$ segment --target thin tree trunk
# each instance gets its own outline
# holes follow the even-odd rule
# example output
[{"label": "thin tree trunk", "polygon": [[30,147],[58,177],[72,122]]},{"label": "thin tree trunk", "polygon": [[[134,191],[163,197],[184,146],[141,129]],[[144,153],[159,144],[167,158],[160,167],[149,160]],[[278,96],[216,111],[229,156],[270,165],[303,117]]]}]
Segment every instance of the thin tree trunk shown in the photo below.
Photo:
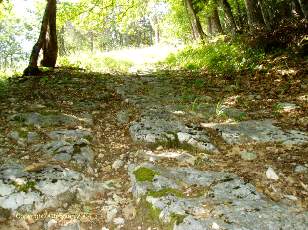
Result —
[{"label": "thin tree trunk", "polygon": [[47,3],[44,13],[41,26],[40,33],[39,37],[37,41],[33,47],[30,57],[29,63],[27,68],[24,71],[24,75],[36,75],[39,71],[37,65],[39,55],[40,51],[42,48],[46,38],[47,29],[49,20],[50,11],[51,5],[52,5],[50,0]]},{"label": "thin tree trunk", "polygon": [[62,26],[61,30],[60,28],[59,39],[59,54],[60,56],[64,56],[66,55],[65,40],[64,38],[65,34],[65,26]]},{"label": "thin tree trunk", "polygon": [[55,67],[57,59],[58,51],[57,35],[56,26],[56,0],[49,0],[52,4],[51,3],[50,11],[48,27],[45,41],[43,47],[43,60],[41,61],[41,65],[45,67]]},{"label": "thin tree trunk", "polygon": [[197,15],[195,9],[194,10],[192,0],[186,0],[186,3],[189,11],[193,19],[194,24],[196,29],[197,35],[198,33],[198,38],[200,38],[202,40],[206,38],[206,35],[203,30],[198,16]]},{"label": "thin tree trunk", "polygon": [[228,1],[226,0],[220,0],[220,4],[222,7],[226,16],[227,22],[230,26],[233,33],[235,33],[237,29],[236,26],[235,20],[232,12],[231,7]]}]

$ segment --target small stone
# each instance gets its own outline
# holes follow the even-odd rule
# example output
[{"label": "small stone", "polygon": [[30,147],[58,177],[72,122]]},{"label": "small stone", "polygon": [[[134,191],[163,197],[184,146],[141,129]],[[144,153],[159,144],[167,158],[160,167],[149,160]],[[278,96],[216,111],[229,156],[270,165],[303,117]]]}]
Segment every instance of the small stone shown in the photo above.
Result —
[{"label": "small stone", "polygon": [[30,159],[29,155],[25,155],[27,156],[24,156],[20,159],[25,160],[29,160]]},{"label": "small stone", "polygon": [[112,167],[114,170],[118,170],[120,168],[124,165],[124,162],[121,160],[116,160],[112,165]]},{"label": "small stone", "polygon": [[299,200],[298,199],[296,196],[290,195],[285,195],[283,196],[290,200],[295,201]]},{"label": "small stone", "polygon": [[57,224],[57,221],[53,219],[51,219],[47,224],[47,229],[50,230],[54,228]]},{"label": "small stone", "polygon": [[253,152],[243,151],[245,152],[241,152],[240,154],[242,159],[245,160],[249,161],[253,160],[257,158],[257,154]]},{"label": "small stone", "polygon": [[261,95],[256,95],[256,97],[254,97],[258,100],[261,100],[262,99]]},{"label": "small stone", "polygon": [[283,102],[285,103],[280,103],[276,104],[276,107],[281,110],[285,111],[289,111],[294,110],[300,107],[296,105],[297,104],[291,103]]},{"label": "small stone", "polygon": [[217,223],[213,222],[212,227],[212,229],[219,230],[220,228],[220,227]]},{"label": "small stone", "polygon": [[213,100],[213,98],[209,96],[203,96],[202,99],[206,102],[212,102]]},{"label": "small stone", "polygon": [[109,165],[105,166],[103,170],[106,172],[110,172],[112,169],[113,168]]},{"label": "small stone", "polygon": [[119,217],[117,218],[116,218],[113,220],[114,224],[119,225],[124,225],[125,221],[123,218]]},{"label": "small stone", "polygon": [[129,204],[123,208],[122,212],[125,218],[125,219],[130,220],[134,219],[136,215],[136,211],[135,207],[131,204]]},{"label": "small stone", "polygon": [[108,228],[104,227],[103,226],[101,230],[110,230]]},{"label": "small stone", "polygon": [[87,167],[87,170],[86,170],[88,174],[93,175],[94,173],[94,171],[92,167]]},{"label": "small stone", "polygon": [[159,146],[155,149],[158,151],[160,151],[164,149],[163,146]]},{"label": "small stone", "polygon": [[295,173],[304,173],[308,171],[308,168],[302,165],[297,165],[294,170]]},{"label": "small stone", "polygon": [[111,222],[114,218],[116,215],[118,211],[116,207],[112,206],[107,206],[105,207],[106,213],[106,220],[107,222]]},{"label": "small stone", "polygon": [[121,111],[119,112],[118,112],[116,116],[118,123],[123,124],[128,123],[129,121],[129,113],[126,111]]},{"label": "small stone", "polygon": [[59,230],[80,230],[80,226],[79,223],[72,223],[74,224],[69,224],[61,227]]},{"label": "small stone", "polygon": [[274,170],[273,170],[270,166],[266,172],[266,175],[268,179],[277,180],[279,179],[278,175],[276,174]]}]

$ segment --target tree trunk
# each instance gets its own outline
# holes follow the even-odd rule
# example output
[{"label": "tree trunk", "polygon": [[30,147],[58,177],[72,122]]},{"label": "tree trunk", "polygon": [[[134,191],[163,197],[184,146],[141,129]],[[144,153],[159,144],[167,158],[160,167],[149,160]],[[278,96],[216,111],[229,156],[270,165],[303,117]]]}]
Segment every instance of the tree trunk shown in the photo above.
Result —
[{"label": "tree trunk", "polygon": [[308,18],[308,4],[307,0],[298,0],[299,3],[302,11],[306,19]]},{"label": "tree trunk", "polygon": [[216,6],[215,9],[213,11],[212,15],[213,31],[215,33],[223,33],[223,31],[220,21],[218,11]]},{"label": "tree trunk", "polygon": [[266,26],[266,29],[270,31],[272,26],[271,25],[270,17],[268,13],[268,11],[264,2],[264,0],[258,0],[258,1],[261,11],[264,22]]},{"label": "tree trunk", "polygon": [[206,38],[206,35],[203,30],[198,16],[197,15],[197,14],[194,8],[193,9],[193,5],[192,0],[185,0],[186,2],[186,4],[191,16],[192,16],[193,22],[193,23],[195,26],[198,37],[199,38],[202,40]]},{"label": "tree trunk", "polygon": [[293,0],[292,3],[292,12],[295,17],[304,18],[305,16],[304,17],[304,12],[302,11],[301,6],[298,0]]},{"label": "tree trunk", "polygon": [[[40,51],[43,47],[44,51],[43,53],[44,57],[42,62],[48,66],[54,67],[56,61],[58,49],[57,43],[56,32],[56,0],[48,0],[46,6],[43,17],[41,25],[40,33],[39,37],[32,50],[28,66],[24,71],[24,76],[35,75],[39,74],[40,72],[37,64]],[[47,37],[47,30],[48,32],[48,40]]]},{"label": "tree trunk", "polygon": [[56,24],[56,0],[48,0],[52,3],[51,5],[49,19],[48,27],[45,41],[43,47],[43,60],[41,61],[41,65],[45,67],[55,67],[57,59],[58,49],[57,37]]},{"label": "tree trunk", "polygon": [[212,22],[212,17],[207,17],[208,27],[208,34],[212,34],[213,33]]},{"label": "tree trunk", "polygon": [[194,25],[191,19],[188,9],[187,5],[187,1],[184,1],[184,5],[188,19],[189,21],[192,34],[192,36],[193,40],[197,40],[196,32],[196,28],[195,30]]},{"label": "tree trunk", "polygon": [[65,38],[64,40],[65,32],[65,26],[62,26],[61,30],[60,28],[59,39],[59,55],[61,56],[65,56],[67,52],[66,53],[65,42]]},{"label": "tree trunk", "polygon": [[238,28],[241,30],[243,29],[244,22],[245,20],[243,18],[243,13],[242,11],[239,3],[238,0],[233,1],[235,2],[236,6],[237,14],[238,14],[237,23]]},{"label": "tree trunk", "polygon": [[220,4],[222,7],[226,16],[227,25],[228,24],[229,24],[233,33],[235,33],[237,29],[236,26],[235,20],[232,12],[231,7],[228,1],[226,0],[220,0]]},{"label": "tree trunk", "polygon": [[158,22],[155,26],[155,43],[157,46],[160,42],[160,28]]},{"label": "tree trunk", "polygon": [[245,0],[245,3],[247,11],[248,19],[248,23],[252,29],[254,29],[260,27],[264,27],[265,24],[264,23],[263,19],[262,14],[258,6],[258,4],[257,0]]}]

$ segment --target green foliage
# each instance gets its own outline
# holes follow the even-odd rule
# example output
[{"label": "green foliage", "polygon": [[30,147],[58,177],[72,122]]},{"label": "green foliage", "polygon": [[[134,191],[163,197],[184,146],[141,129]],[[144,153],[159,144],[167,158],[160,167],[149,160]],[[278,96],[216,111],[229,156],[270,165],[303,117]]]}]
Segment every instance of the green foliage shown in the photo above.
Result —
[{"label": "green foliage", "polygon": [[8,77],[5,73],[1,73],[0,71],[0,97],[5,96],[8,91]]},{"label": "green foliage", "polygon": [[100,53],[93,54],[89,52],[82,52],[78,53],[63,57],[58,58],[58,64],[62,66],[77,68],[82,68],[91,71],[101,72],[105,72],[126,73],[133,65],[132,61],[124,59],[116,58]]},{"label": "green foliage", "polygon": [[157,176],[158,174],[158,173],[148,168],[142,167],[139,168],[132,173],[135,175],[137,181],[142,181],[140,182],[149,181],[151,182],[156,174]]},{"label": "green foliage", "polygon": [[230,43],[222,41],[218,41],[214,43],[209,43],[205,45],[192,45],[188,46],[182,50],[177,53],[170,54],[167,58],[164,64],[166,64],[172,67],[179,67],[190,70],[201,69],[207,69],[211,73],[216,74],[220,74],[230,76],[234,76],[238,72],[245,70],[250,70],[254,68],[257,64],[259,60],[263,59],[263,53],[259,50],[254,50],[250,48],[239,42],[234,42]]}]

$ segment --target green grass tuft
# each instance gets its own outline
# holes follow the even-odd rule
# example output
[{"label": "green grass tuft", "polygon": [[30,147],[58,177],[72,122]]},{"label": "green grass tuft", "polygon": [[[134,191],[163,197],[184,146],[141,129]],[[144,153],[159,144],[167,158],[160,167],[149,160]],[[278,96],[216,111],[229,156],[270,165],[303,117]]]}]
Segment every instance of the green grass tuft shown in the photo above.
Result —
[{"label": "green grass tuft", "polygon": [[[200,45],[188,46],[182,50],[177,53],[170,54],[167,58],[162,64],[172,67],[179,67],[190,70],[205,69],[210,73],[231,76],[243,70],[252,70],[257,64],[259,60],[263,59],[264,53],[260,50],[252,49],[248,47],[240,42],[234,42],[230,43],[222,41],[217,41],[217,42],[204,45]],[[202,84],[200,81],[200,87]]]}]

